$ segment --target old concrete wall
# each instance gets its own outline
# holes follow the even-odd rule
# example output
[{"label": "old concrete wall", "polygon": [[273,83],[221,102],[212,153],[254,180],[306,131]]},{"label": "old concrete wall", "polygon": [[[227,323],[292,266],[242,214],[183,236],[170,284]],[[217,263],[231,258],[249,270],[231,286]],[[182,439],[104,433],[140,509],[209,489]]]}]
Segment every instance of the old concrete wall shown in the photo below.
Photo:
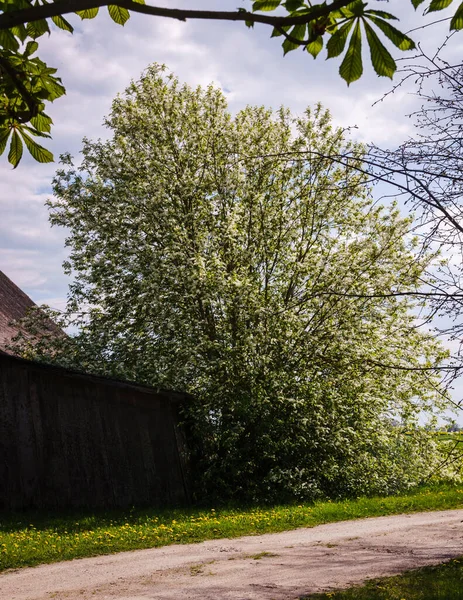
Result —
[{"label": "old concrete wall", "polygon": [[79,373],[20,359],[0,353],[0,509],[15,509],[29,507],[70,507],[85,506],[102,507],[140,505],[144,504],[168,506],[188,503],[189,498],[185,467],[185,445],[178,424],[178,406],[186,398],[182,394],[161,392],[145,387]]}]

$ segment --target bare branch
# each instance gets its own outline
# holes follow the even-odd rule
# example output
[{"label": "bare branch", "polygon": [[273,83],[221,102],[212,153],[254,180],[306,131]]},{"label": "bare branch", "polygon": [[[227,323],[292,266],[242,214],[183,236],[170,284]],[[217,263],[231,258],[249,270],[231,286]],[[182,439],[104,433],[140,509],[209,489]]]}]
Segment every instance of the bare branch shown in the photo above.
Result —
[{"label": "bare branch", "polygon": [[443,371],[454,372],[458,372],[463,369],[463,365],[446,365],[426,367],[427,366],[420,366],[412,367],[404,365],[396,364],[385,363],[371,359],[366,357],[362,357],[362,363],[366,363],[380,368],[398,370],[404,371],[431,372],[439,372]]}]

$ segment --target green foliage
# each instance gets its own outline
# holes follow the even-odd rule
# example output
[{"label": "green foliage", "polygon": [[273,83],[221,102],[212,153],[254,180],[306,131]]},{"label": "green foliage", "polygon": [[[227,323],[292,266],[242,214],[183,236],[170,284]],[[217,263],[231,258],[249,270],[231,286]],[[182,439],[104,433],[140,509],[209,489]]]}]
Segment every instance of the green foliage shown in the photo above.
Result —
[{"label": "green foliage", "polygon": [[[303,45],[315,58],[323,47],[323,35],[330,35],[327,45],[327,58],[332,58],[340,55],[344,50],[350,32],[354,24],[350,41],[339,70],[341,77],[349,84],[359,79],[363,73],[362,56],[362,24],[370,51],[372,65],[377,75],[392,78],[396,68],[395,61],[373,28],[372,24],[376,26],[396,48],[404,51],[414,49],[416,44],[410,38],[386,22],[397,17],[384,11],[374,10],[367,10],[367,3],[355,0],[344,7],[332,12],[327,16],[309,23],[309,40],[304,40],[307,26],[297,25],[291,31],[282,33],[286,38],[283,44],[284,54]],[[307,13],[309,9],[308,5],[302,8],[299,6],[289,14],[294,16]]]},{"label": "green foliage", "polygon": [[22,156],[23,141],[37,162],[49,162],[53,160],[52,154],[37,143],[31,136],[48,138],[52,121],[44,111],[46,101],[52,101],[64,94],[65,90],[60,79],[54,76],[56,69],[48,68],[46,64],[38,58],[31,56],[39,49],[36,41],[28,41],[22,54],[10,44],[10,49],[3,50],[0,54],[0,69],[2,76],[0,83],[2,93],[0,97],[0,151],[4,152],[10,139],[8,161],[16,168]]},{"label": "green foliage", "polygon": [[[68,309],[70,319],[81,332],[75,339],[58,341],[65,347],[42,351],[62,364],[126,378],[156,386],[188,390],[194,397],[185,414],[199,487],[203,494],[263,500],[391,492],[414,484],[432,472],[439,461],[432,436],[414,427],[418,413],[434,404],[436,379],[420,366],[434,367],[445,354],[437,343],[415,326],[412,300],[389,293],[397,287],[404,292],[417,289],[433,256],[414,252],[415,242],[409,235],[410,219],[401,218],[397,209],[374,205],[361,172],[362,148],[347,141],[320,106],[298,118],[283,108],[275,113],[262,107],[248,107],[232,117],[221,92],[213,88],[191,90],[155,64],[115,102],[106,124],[114,134],[109,142],[85,142],[82,166],[76,169],[68,156],[54,182],[55,201],[50,203],[52,224],[67,227],[70,258],[65,268],[74,274]],[[393,415],[415,432],[407,437],[389,422]],[[338,164],[333,157],[350,155],[348,164]],[[390,370],[391,357],[405,369]]]},{"label": "green foliage", "polygon": [[368,23],[364,24],[367,40],[369,45],[371,60],[375,70],[378,75],[392,77],[396,69],[395,61],[388,51],[382,44],[375,32]]},{"label": "green foliage", "polygon": [[99,10],[99,8],[94,8],[92,9],[86,9],[81,11],[77,11],[76,14],[80,16],[82,20],[87,19],[91,19],[95,18],[98,14]]},{"label": "green foliage", "polygon": [[463,29],[463,2],[458,8],[456,12],[451,21],[451,22],[450,26],[451,30],[459,30]]},{"label": "green foliage", "polygon": [[113,21],[118,24],[123,25],[130,17],[129,11],[127,9],[117,6],[111,5],[108,7],[108,11]]},{"label": "green foliage", "polygon": [[349,34],[352,28],[353,22],[354,21],[350,20],[349,21],[337,29],[328,41],[327,46],[327,57],[330,58],[338,56],[342,53],[345,47],[347,40]]},{"label": "green foliage", "polygon": [[[227,538],[277,532],[327,523],[369,517],[433,510],[443,510],[463,507],[463,490],[447,484],[428,486],[402,496],[363,498],[339,502],[319,501],[309,504],[256,507],[245,506],[165,510],[153,508],[138,508],[100,511],[84,510],[67,513],[39,511],[0,514],[0,570],[9,569],[144,548],[159,547],[175,543],[192,543],[210,539]],[[254,558],[264,558],[261,553]]]},{"label": "green foliage", "polygon": [[361,36],[360,23],[357,22],[351,37],[348,49],[342,62],[339,71],[341,76],[348,84],[360,78],[363,72],[361,45]]},{"label": "green foliage", "polygon": [[442,10],[448,7],[453,1],[454,0],[431,0],[431,1],[427,10],[428,13]]},{"label": "green foliage", "polygon": [[[415,48],[413,40],[387,22],[398,18],[382,10],[368,9],[368,3],[360,0],[336,0],[329,4],[325,2],[313,3],[300,0],[258,0],[252,3],[252,12],[240,7],[236,13],[224,13],[223,19],[242,20],[251,28],[256,21],[272,26],[272,37],[284,37],[282,45],[284,54],[301,47],[316,59],[326,44],[328,58],[336,57],[343,53],[350,33],[352,32],[339,72],[348,85],[360,78],[363,72],[361,45],[364,36],[369,47],[373,69],[378,76],[392,77],[396,70],[396,62],[372,26],[376,27],[385,40],[403,52]],[[31,42],[50,32],[48,18],[57,27],[72,34],[74,28],[62,15],[73,11],[83,19],[93,19],[99,14],[99,8],[86,5],[79,11],[79,0],[70,4],[62,3],[62,13],[56,10],[57,0],[50,2],[39,0],[33,4],[37,12],[33,19],[30,15],[32,4],[26,0],[0,0],[0,136],[2,140],[8,131],[10,141],[9,160],[16,168],[22,155],[18,150],[21,137],[34,158],[40,162],[53,161],[51,153],[40,146],[27,140],[25,132],[37,136],[48,137],[49,130],[43,130],[36,126],[32,129],[25,126],[38,116],[44,115],[46,104],[66,93],[60,79],[54,76],[56,69],[50,69],[40,59],[29,57],[39,49],[36,41],[32,51],[27,50]],[[163,17],[182,18],[178,11],[145,6],[144,0],[121,0],[121,4],[108,4],[108,13],[116,24],[124,25],[130,17],[130,10]],[[451,5],[453,0],[430,0],[426,2],[428,12],[440,11]],[[450,30],[463,29],[463,1],[451,19]],[[213,18],[209,11],[196,11],[198,15],[186,14],[183,18]],[[418,8],[425,0],[411,0],[413,7]],[[3,142],[0,146],[0,154],[6,150]],[[261,12],[267,16],[265,20],[260,19]],[[39,77],[38,71],[47,76]],[[268,15],[276,10],[276,16]],[[27,51],[21,52],[25,44]]]},{"label": "green foliage", "polygon": [[320,34],[307,44],[306,49],[315,59],[323,48],[323,38]]},{"label": "green foliage", "polygon": [[253,11],[270,11],[274,10],[281,4],[281,0],[258,0],[254,2],[252,7]]},{"label": "green foliage", "polygon": [[405,573],[397,576],[373,580],[360,587],[355,587],[347,590],[304,596],[299,600],[463,600],[463,558],[458,558],[437,566],[426,567]]}]

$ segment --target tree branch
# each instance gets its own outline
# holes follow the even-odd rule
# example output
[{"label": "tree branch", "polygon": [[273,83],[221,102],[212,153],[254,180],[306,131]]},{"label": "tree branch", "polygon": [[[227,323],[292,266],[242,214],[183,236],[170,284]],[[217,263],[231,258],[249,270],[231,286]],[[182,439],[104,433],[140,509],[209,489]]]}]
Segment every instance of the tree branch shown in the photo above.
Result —
[{"label": "tree branch", "polygon": [[441,371],[446,371],[453,372],[457,373],[463,369],[463,365],[457,365],[453,366],[449,365],[435,366],[427,367],[425,366],[409,367],[405,365],[382,363],[384,362],[377,361],[366,357],[362,359],[362,363],[366,363],[377,367],[396,370],[405,371],[416,371],[420,372],[434,371],[432,372]]},{"label": "tree branch", "polygon": [[94,8],[111,5],[122,7],[134,12],[184,21],[191,19],[230,21],[237,21],[266,24],[275,27],[291,26],[310,22],[321,17],[327,16],[333,12],[346,6],[353,0],[335,0],[329,4],[321,4],[314,6],[310,12],[304,15],[294,16],[273,16],[245,11],[223,11],[189,10],[156,7],[138,3],[131,0],[59,0],[55,2],[23,9],[10,11],[0,14],[0,30],[8,29],[12,27],[42,19]]},{"label": "tree branch", "polygon": [[340,296],[350,298],[385,298],[409,296],[414,297],[437,298],[454,299],[463,300],[463,294],[459,293],[435,292],[407,291],[401,292],[387,292],[357,293],[339,292],[328,290],[329,291],[312,292],[308,295],[310,298],[314,297],[325,296],[323,295],[331,296],[329,295]]},{"label": "tree branch", "polygon": [[[282,157],[308,156],[312,155],[322,158],[332,160],[343,166],[354,169],[360,173],[373,177],[374,181],[379,181],[390,184],[408,194],[416,200],[421,202],[438,210],[456,230],[463,234],[463,223],[460,224],[456,218],[449,212],[440,199],[433,194],[426,182],[415,174],[427,173],[425,171],[417,169],[412,169],[406,166],[400,165],[394,167],[390,166],[386,167],[380,161],[380,157],[374,156],[374,160],[370,160],[365,157],[358,157],[354,155],[344,154],[338,155],[321,153],[313,150],[304,150],[287,152],[276,155],[271,154],[261,155],[250,155],[246,158],[256,158],[277,156]],[[411,180],[427,194],[429,198],[424,197],[411,188],[409,184],[401,184],[390,179],[391,175],[403,176]],[[362,163],[370,167],[382,169],[385,173],[383,175],[369,171],[361,166]]]}]

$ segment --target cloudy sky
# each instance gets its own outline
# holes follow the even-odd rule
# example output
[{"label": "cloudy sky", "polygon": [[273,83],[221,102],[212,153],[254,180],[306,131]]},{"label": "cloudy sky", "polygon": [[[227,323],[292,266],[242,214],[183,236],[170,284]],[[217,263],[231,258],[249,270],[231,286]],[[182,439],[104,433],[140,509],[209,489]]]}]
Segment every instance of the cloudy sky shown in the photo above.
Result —
[{"label": "cloudy sky", "polygon": [[[270,29],[262,25],[249,30],[242,23],[178,22],[134,14],[123,28],[113,23],[104,11],[93,21],[81,21],[77,16],[69,17],[76,29],[73,35],[54,29],[49,37],[40,39],[40,56],[51,66],[57,67],[68,94],[57,101],[47,111],[54,120],[53,139],[49,146],[57,159],[60,153],[68,151],[78,158],[82,137],[96,138],[109,136],[102,123],[114,97],[151,62],[165,63],[182,80],[192,85],[215,83],[226,92],[231,110],[235,111],[248,104],[263,104],[276,108],[286,104],[294,113],[301,113],[306,106],[320,101],[331,111],[336,123],[343,126],[356,126],[355,135],[358,139],[392,147],[413,133],[413,122],[406,116],[417,106],[411,88],[401,89],[374,106],[374,102],[391,89],[390,79],[376,78],[365,56],[365,76],[348,88],[338,75],[339,59],[326,61],[323,53],[316,61],[299,49],[283,57],[280,39],[270,39]],[[45,200],[51,196],[50,184],[57,165],[38,165],[26,156],[17,169],[13,171],[3,155],[0,159],[0,268],[37,302],[60,308],[64,305],[68,282],[60,267],[66,255],[63,231],[49,226]],[[172,0],[161,4],[168,6],[233,10],[240,6],[250,7],[249,0]],[[415,13],[409,1],[393,0],[386,4],[371,3],[401,16],[400,28],[405,32],[416,26]],[[448,23],[412,34],[430,51],[444,38]],[[451,53],[461,57],[463,33],[452,40]]]},{"label": "cloudy sky", "polygon": [[[68,151],[78,158],[83,136],[94,138],[109,136],[102,123],[114,97],[151,62],[164,63],[183,80],[192,85],[215,83],[226,92],[232,112],[248,104],[263,104],[277,108],[284,104],[299,114],[308,105],[320,101],[330,109],[337,124],[359,127],[354,133],[360,139],[392,146],[413,132],[412,123],[406,116],[413,108],[415,99],[407,90],[401,90],[373,107],[373,103],[392,87],[390,80],[377,78],[367,63],[365,77],[348,88],[338,75],[339,60],[325,61],[323,54],[315,61],[307,53],[297,50],[283,57],[279,39],[269,39],[270,29],[262,25],[250,31],[242,23],[178,22],[134,14],[123,28],[113,23],[103,9],[96,20],[82,22],[76,15],[70,18],[75,27],[74,35],[55,29],[51,35],[40,39],[40,55],[49,65],[57,68],[68,94],[57,100],[47,111],[54,120],[53,139],[49,146],[57,159],[60,153]],[[57,165],[38,165],[25,155],[18,169],[12,170],[4,155],[0,160],[0,268],[38,303],[46,303],[58,308],[63,307],[68,283],[60,265],[66,256],[63,231],[50,228],[44,203],[51,194],[50,184]],[[414,12],[409,2],[392,0],[386,8],[401,14],[403,31],[413,27]],[[233,10],[240,5],[250,7],[247,0],[221,0],[219,8]],[[217,8],[217,0],[196,0],[195,8]],[[163,5],[192,7],[191,0],[172,1]],[[439,30],[439,39],[445,31]]]}]

